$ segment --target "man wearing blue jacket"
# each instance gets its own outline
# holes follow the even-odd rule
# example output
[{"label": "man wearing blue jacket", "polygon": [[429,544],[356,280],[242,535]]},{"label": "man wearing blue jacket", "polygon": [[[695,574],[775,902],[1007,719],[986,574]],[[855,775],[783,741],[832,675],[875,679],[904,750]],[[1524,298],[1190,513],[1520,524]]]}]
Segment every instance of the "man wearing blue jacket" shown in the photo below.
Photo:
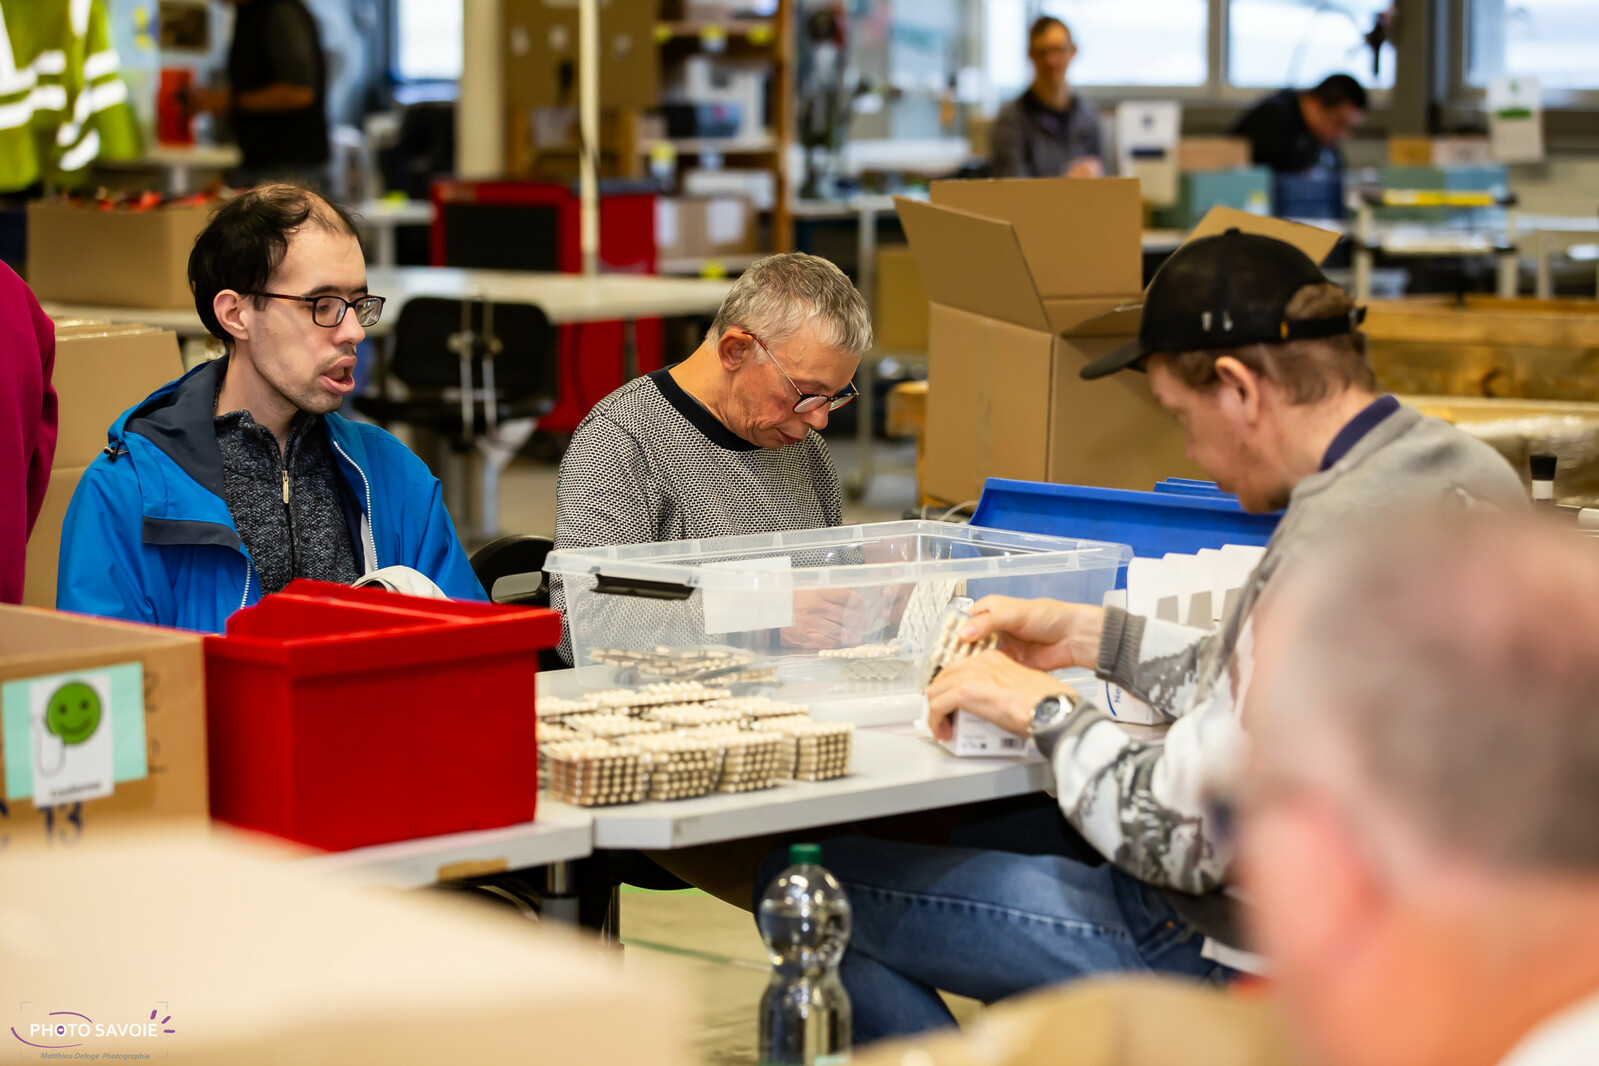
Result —
[{"label": "man wearing blue jacket", "polygon": [[354,386],[355,349],[381,314],[383,299],[367,292],[365,264],[353,224],[345,212],[299,185],[275,184],[249,190],[223,206],[197,240],[188,265],[200,319],[228,347],[228,357],[200,366],[128,410],[110,427],[107,448],[86,471],[72,499],[63,528],[57,608],[214,633],[222,630],[229,616],[299,577],[349,584],[378,569],[399,565],[419,571],[451,598],[484,599],[442,501],[440,485],[418,457],[378,427],[348,421],[335,413]]}]

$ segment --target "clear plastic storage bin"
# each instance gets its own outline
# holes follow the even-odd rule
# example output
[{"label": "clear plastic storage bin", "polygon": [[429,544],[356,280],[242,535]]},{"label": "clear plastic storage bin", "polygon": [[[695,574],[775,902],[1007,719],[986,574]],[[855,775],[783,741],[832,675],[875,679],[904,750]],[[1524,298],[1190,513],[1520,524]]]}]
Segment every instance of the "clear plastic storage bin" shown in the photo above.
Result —
[{"label": "clear plastic storage bin", "polygon": [[568,626],[583,687],[690,676],[744,691],[767,691],[816,704],[919,693],[919,661],[944,609],[957,597],[976,599],[995,594],[1100,604],[1133,554],[1125,545],[923,521],[907,521],[825,529],[561,551],[550,554],[545,570],[565,582]]}]

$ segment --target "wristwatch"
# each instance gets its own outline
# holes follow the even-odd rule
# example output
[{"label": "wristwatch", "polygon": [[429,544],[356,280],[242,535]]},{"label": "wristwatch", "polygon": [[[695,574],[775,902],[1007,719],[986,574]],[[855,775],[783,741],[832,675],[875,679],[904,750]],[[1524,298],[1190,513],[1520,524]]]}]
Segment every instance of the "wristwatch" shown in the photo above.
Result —
[{"label": "wristwatch", "polygon": [[1068,691],[1045,697],[1035,706],[1028,728],[1028,735],[1035,738],[1041,733],[1049,731],[1063,723],[1072,711],[1076,709],[1081,701],[1080,697],[1073,691]]}]

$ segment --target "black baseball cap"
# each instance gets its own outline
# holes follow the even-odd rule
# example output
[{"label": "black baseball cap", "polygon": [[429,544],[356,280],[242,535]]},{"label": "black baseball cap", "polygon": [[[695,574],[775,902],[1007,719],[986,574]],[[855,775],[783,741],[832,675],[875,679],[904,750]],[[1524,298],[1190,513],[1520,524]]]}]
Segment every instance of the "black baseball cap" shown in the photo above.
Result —
[{"label": "black baseball cap", "polygon": [[1146,293],[1137,339],[1080,368],[1080,377],[1090,381],[1133,366],[1152,353],[1234,348],[1255,343],[1280,344],[1299,339],[1331,337],[1353,331],[1364,316],[1364,309],[1333,317],[1287,321],[1285,307],[1303,286],[1328,282],[1318,265],[1296,246],[1277,239],[1232,228],[1221,234],[1193,240],[1173,253],[1155,275]]}]

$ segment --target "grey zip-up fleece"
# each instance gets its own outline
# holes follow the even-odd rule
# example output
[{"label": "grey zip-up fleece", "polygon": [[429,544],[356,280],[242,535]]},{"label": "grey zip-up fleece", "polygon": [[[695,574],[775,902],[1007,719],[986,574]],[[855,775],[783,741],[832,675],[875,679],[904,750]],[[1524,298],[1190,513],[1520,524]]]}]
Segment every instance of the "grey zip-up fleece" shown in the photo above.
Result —
[{"label": "grey zip-up fleece", "polygon": [[215,416],[214,423],[222,461],[223,495],[259,578],[263,595],[278,592],[297,576],[349,586],[362,576],[363,568],[355,549],[339,497],[339,477],[322,418],[303,411],[296,414],[283,452],[271,432],[254,421],[248,411],[238,410]]},{"label": "grey zip-up fleece", "polygon": [[1242,755],[1246,741],[1239,717],[1253,668],[1252,613],[1276,575],[1311,562],[1341,529],[1407,508],[1455,504],[1513,509],[1528,506],[1525,490],[1511,466],[1487,445],[1444,423],[1401,407],[1375,426],[1334,465],[1300,481],[1261,561],[1219,629],[1208,632],[1108,608],[1096,672],[1174,721],[1164,737],[1156,741],[1133,740],[1098,706],[1082,704],[1061,729],[1039,739],[1054,767],[1060,807],[1081,834],[1126,872],[1167,891],[1169,902],[1194,928],[1227,944],[1240,945],[1229,901],[1219,890],[1227,885],[1230,856],[1215,842],[1215,827],[1207,823],[1207,791]]}]

